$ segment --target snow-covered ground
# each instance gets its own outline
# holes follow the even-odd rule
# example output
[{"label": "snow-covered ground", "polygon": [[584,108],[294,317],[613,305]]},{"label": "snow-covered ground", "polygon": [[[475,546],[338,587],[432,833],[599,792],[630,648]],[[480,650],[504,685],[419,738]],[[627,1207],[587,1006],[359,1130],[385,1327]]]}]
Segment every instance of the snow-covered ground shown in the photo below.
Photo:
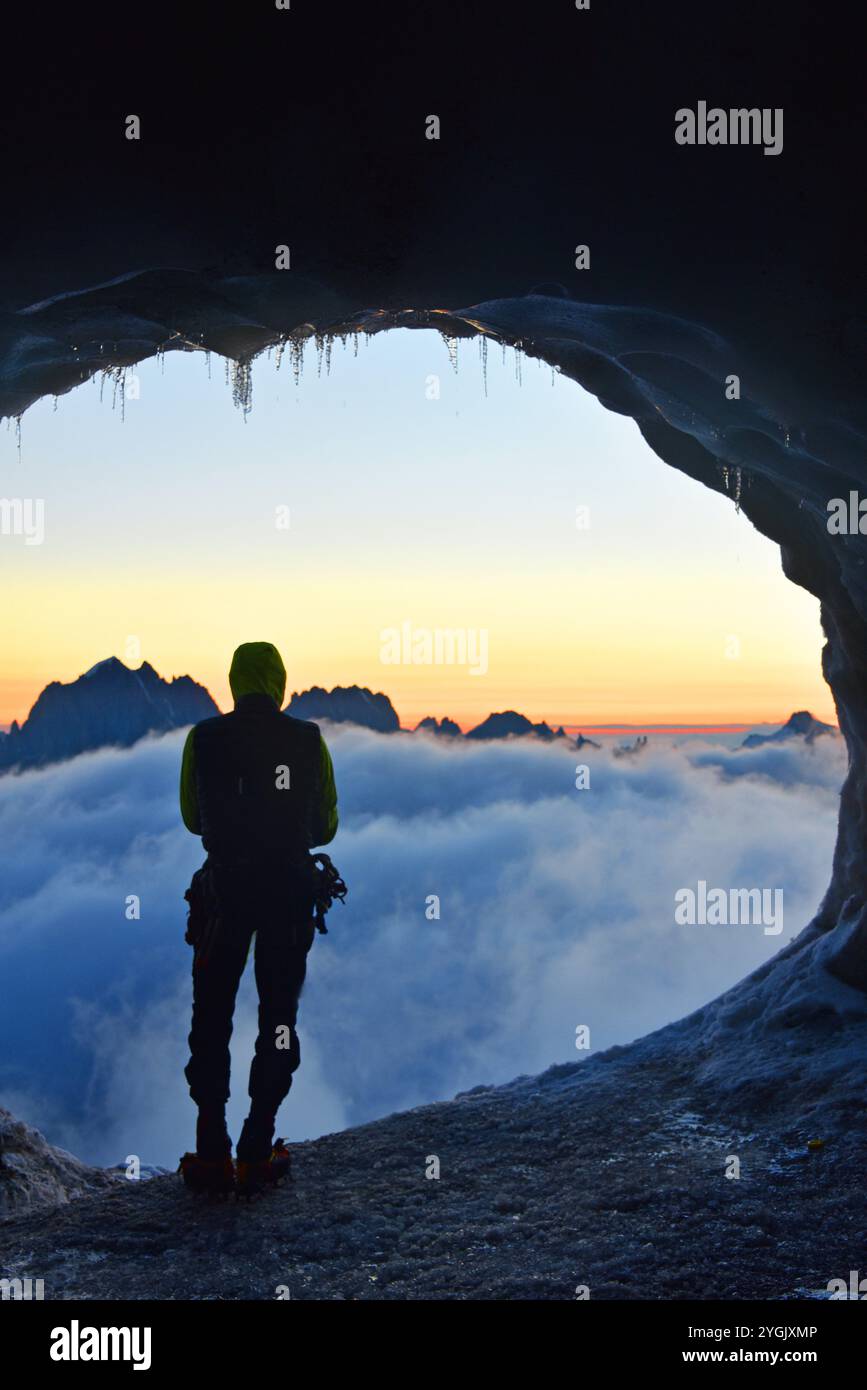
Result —
[{"label": "snow-covered ground", "polygon": [[[653,1040],[493,1089],[481,1087],[454,1101],[423,1107],[293,1148],[294,1182],[253,1204],[207,1204],[188,1195],[176,1174],[141,1182],[114,1179],[107,1195],[89,1197],[42,1216],[26,1212],[3,1224],[0,1276],[43,1279],[45,1299],[388,1299],[826,1299],[863,1264],[865,1182],[863,1105],[846,1113],[815,1109],[822,1063],[863,1052],[867,1025],[852,1022],[830,1028],[814,1017],[779,1033],[774,1043],[751,1036],[743,1048],[764,1056],[765,1091],[736,1097],[700,1083],[700,1028],[673,1028]],[[773,1049],[814,1056],[810,1088],[792,1072],[783,1086],[768,1060]],[[824,1066],[829,1103],[844,1073]]]}]

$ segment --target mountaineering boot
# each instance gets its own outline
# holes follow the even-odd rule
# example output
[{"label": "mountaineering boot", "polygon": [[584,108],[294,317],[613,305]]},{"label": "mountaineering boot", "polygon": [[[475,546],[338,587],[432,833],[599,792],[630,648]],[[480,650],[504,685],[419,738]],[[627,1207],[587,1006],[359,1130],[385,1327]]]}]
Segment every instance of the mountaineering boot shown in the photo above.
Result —
[{"label": "mountaineering boot", "polygon": [[199,1109],[197,1125],[197,1145],[195,1153],[186,1153],[182,1156],[178,1170],[186,1186],[193,1191],[217,1196],[226,1195],[235,1189],[235,1175],[231,1155],[231,1140],[226,1129],[224,1105],[202,1105]]},{"label": "mountaineering boot", "polygon": [[178,1171],[181,1175],[185,1186],[193,1192],[216,1196],[226,1195],[235,1190],[235,1174],[230,1149],[223,1157],[211,1159],[202,1158],[196,1153],[186,1153],[181,1157]]},{"label": "mountaineering boot", "polygon": [[245,1122],[237,1146],[236,1173],[236,1191],[238,1195],[250,1197],[259,1193],[268,1185],[275,1185],[290,1176],[290,1156],[283,1139],[272,1140],[277,1116],[254,1103],[248,1118]]},{"label": "mountaineering boot", "polygon": [[248,1116],[243,1125],[236,1149],[238,1160],[247,1162],[268,1161],[271,1152],[276,1118],[275,1111],[253,1102]]},{"label": "mountaineering boot", "polygon": [[291,1159],[284,1138],[277,1138],[274,1142],[268,1157],[263,1159],[245,1160],[240,1158],[236,1159],[236,1170],[235,1191],[238,1198],[245,1197],[249,1199],[260,1194],[266,1187],[279,1185],[284,1180],[291,1180]]}]

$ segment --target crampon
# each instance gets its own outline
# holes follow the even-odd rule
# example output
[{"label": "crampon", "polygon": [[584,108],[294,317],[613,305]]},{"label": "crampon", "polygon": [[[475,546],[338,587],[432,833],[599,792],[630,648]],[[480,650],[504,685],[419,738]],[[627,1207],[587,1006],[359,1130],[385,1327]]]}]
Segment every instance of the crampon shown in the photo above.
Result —
[{"label": "crampon", "polygon": [[181,1175],[185,1186],[192,1192],[215,1198],[225,1198],[236,1189],[235,1170],[230,1154],[215,1160],[202,1159],[197,1154],[187,1152],[181,1158],[178,1171]]},{"label": "crampon", "polygon": [[245,1198],[250,1199],[261,1194],[267,1187],[279,1185],[285,1181],[291,1181],[290,1154],[283,1138],[277,1138],[273,1144],[271,1154],[267,1159],[254,1161],[236,1160],[235,1189],[237,1198]]}]

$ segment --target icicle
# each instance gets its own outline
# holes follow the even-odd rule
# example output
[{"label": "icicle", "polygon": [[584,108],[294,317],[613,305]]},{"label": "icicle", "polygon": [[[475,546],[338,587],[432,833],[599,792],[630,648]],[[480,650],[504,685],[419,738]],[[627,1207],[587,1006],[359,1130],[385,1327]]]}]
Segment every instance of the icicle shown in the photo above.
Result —
[{"label": "icicle", "polygon": [[120,393],[121,411],[121,420],[125,421],[125,386],[126,368],[122,366],[114,366],[99,373],[99,382],[100,404],[104,402],[104,388],[107,381],[112,381],[112,411],[116,410],[118,395]]},{"label": "icicle", "polygon": [[488,394],[487,383],[487,354],[488,346],[486,337],[483,334],[479,339],[479,346],[482,369],[484,392],[486,398]]},{"label": "icicle", "polygon": [[515,345],[515,369],[516,379],[520,387],[522,384],[522,354],[520,344],[520,342]]},{"label": "icicle", "polygon": [[458,342],[456,337],[442,333],[441,335],[446,345],[450,362],[456,374],[458,373]]},{"label": "icicle", "polygon": [[292,366],[295,386],[298,387],[302,370],[305,343],[305,339],[292,338],[290,341],[290,359]]},{"label": "icicle", "polygon": [[[726,492],[730,494],[735,504],[736,511],[740,512],[740,505],[743,481],[741,466],[737,465],[720,464],[723,482]],[[748,486],[750,479],[748,474],[747,479]]]},{"label": "icicle", "polygon": [[117,396],[120,395],[120,410],[122,423],[125,423],[125,390],[126,370],[123,366],[115,369],[114,380],[114,387],[112,405],[112,409],[115,410]]},{"label": "icicle", "polygon": [[275,370],[279,372],[281,365],[285,348],[285,339],[281,336],[275,351]]},{"label": "icicle", "polygon": [[317,376],[321,376],[321,372],[323,359],[324,345],[325,340],[317,331],[314,335],[317,354]]},{"label": "icicle", "polygon": [[208,379],[210,382],[211,378],[211,354],[210,350],[206,350],[205,353],[206,364]]},{"label": "icicle", "polygon": [[252,369],[251,360],[247,358],[233,361],[231,365],[231,380],[233,404],[241,410],[245,421],[252,407]]},{"label": "icicle", "polygon": [[325,353],[326,376],[330,376],[333,340],[330,336],[326,341]]},{"label": "icicle", "polygon": [[353,333],[354,351],[354,356],[357,357],[358,355],[359,341],[359,335],[357,331]]}]

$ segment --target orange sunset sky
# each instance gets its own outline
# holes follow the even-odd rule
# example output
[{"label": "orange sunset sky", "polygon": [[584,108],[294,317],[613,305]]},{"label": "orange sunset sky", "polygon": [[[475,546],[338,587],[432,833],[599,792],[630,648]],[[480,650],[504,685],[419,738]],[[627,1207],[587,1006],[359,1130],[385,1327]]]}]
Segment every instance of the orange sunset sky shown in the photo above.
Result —
[{"label": "orange sunset sky", "polygon": [[[408,727],[427,714],[449,715],[467,728],[493,711],[512,707],[535,719],[585,728],[610,724],[740,725],[783,721],[797,707],[834,722],[833,704],[821,674],[818,602],[783,578],[777,551],[732,504],[667,467],[644,444],[633,422],[608,413],[575,384],[525,361],[517,381],[514,354],[489,356],[486,392],[475,345],[462,344],[457,375],[439,334],[401,331],[334,354],[329,375],[308,361],[297,388],[288,367],[262,358],[254,370],[254,406],[247,420],[233,405],[218,362],[208,374],[202,354],[178,354],[140,367],[124,416],[90,383],[53,404],[42,401],[24,417],[20,459],[13,430],[0,434],[3,495],[44,499],[44,536],[38,545],[11,534],[0,539],[4,602],[0,616],[0,724],[23,718],[48,680],[70,680],[112,653],[134,666],[146,658],[162,675],[189,674],[206,684],[222,709],[230,705],[226,673],[233,648],[241,641],[267,639],[280,646],[289,674],[288,690],[356,683],[387,692]],[[383,661],[383,634],[408,622],[413,632],[447,630],[488,642],[485,668]]]}]

